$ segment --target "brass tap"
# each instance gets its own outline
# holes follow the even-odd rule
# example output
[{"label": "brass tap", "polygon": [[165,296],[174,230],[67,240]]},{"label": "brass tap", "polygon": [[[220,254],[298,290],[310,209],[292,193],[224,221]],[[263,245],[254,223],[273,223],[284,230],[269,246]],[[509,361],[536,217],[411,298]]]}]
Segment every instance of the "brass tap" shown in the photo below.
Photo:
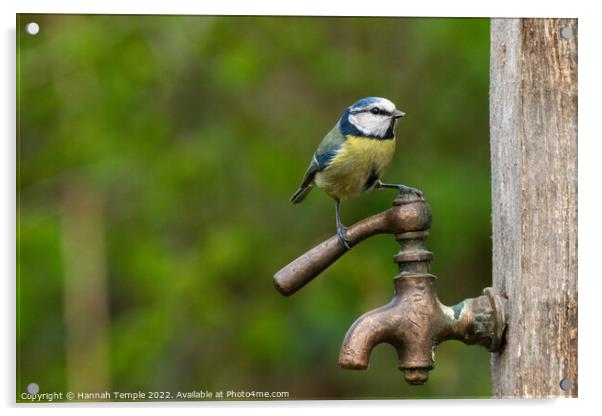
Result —
[{"label": "brass tap", "polygon": [[[428,372],[434,368],[434,353],[438,344],[449,339],[456,339],[468,344],[480,344],[492,352],[500,349],[505,324],[504,305],[501,297],[491,288],[484,289],[481,296],[465,300],[451,307],[443,305],[437,297],[436,282],[437,278],[428,272],[432,255],[424,246],[431,223],[431,208],[425,200],[412,194],[402,194],[395,199],[392,208],[356,223],[348,229],[347,236],[352,246],[373,235],[381,233],[393,233],[400,246],[400,250],[393,258],[399,267],[399,274],[393,279],[395,290],[393,299],[386,305],[366,313],[356,320],[345,335],[339,356],[339,365],[344,368],[355,369],[367,369],[371,350],[379,343],[385,342],[394,346],[398,353],[399,361],[398,366],[409,384],[422,384],[428,380]],[[277,290],[287,296],[294,293],[318,275],[346,252],[335,235],[298,258],[275,274],[274,281]]]}]

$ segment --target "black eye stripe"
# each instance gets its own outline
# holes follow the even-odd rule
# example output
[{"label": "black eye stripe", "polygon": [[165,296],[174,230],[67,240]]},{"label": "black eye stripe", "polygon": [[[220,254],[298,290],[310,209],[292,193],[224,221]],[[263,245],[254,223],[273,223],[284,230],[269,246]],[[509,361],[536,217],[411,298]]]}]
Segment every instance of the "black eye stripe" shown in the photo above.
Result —
[{"label": "black eye stripe", "polygon": [[384,115],[389,116],[392,114],[385,110],[376,108],[378,112],[373,112],[373,111],[375,108],[368,108],[370,109],[366,109],[351,111],[350,114],[356,114],[365,113],[369,112],[376,115]]}]

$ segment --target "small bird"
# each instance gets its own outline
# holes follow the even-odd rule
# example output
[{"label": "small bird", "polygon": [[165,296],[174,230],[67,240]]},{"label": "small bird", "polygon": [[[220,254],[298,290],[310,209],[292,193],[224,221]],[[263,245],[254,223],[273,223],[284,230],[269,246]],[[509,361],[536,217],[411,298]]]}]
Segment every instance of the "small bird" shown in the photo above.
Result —
[{"label": "small bird", "polygon": [[372,188],[395,188],[401,193],[414,193],[422,197],[422,191],[405,185],[382,183],[380,179],[393,157],[396,145],[394,130],[398,119],[405,116],[404,112],[397,110],[395,104],[387,99],[379,97],[367,97],[359,100],[347,108],[332,130],[324,137],[315,152],[299,188],[290,199],[293,204],[302,202],[315,184],[335,200],[337,234],[340,241],[348,251],[351,247],[340,217],[340,201],[357,196]]}]

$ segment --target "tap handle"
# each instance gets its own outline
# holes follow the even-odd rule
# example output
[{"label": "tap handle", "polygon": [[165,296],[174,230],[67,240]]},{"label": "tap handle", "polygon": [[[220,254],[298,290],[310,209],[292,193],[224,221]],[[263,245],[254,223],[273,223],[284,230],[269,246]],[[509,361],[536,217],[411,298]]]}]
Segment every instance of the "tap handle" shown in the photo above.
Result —
[{"label": "tap handle", "polygon": [[[398,195],[393,204],[393,207],[379,214],[374,215],[358,222],[347,229],[347,237],[351,247],[376,234],[385,233],[397,234],[405,232],[426,230],[430,227],[431,219],[431,213],[430,208],[424,199],[411,194]],[[343,255],[347,252],[336,235],[306,252],[283,268],[274,275],[274,285],[281,294],[288,296],[294,293],[308,283]]]}]

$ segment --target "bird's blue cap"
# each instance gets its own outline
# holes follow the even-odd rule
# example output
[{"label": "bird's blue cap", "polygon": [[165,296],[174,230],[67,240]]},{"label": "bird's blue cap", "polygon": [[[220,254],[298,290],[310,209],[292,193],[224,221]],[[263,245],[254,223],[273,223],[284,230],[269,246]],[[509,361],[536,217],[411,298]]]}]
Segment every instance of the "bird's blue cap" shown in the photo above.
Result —
[{"label": "bird's blue cap", "polygon": [[364,107],[382,100],[380,97],[366,97],[357,101],[349,107],[352,108],[350,109]]}]

